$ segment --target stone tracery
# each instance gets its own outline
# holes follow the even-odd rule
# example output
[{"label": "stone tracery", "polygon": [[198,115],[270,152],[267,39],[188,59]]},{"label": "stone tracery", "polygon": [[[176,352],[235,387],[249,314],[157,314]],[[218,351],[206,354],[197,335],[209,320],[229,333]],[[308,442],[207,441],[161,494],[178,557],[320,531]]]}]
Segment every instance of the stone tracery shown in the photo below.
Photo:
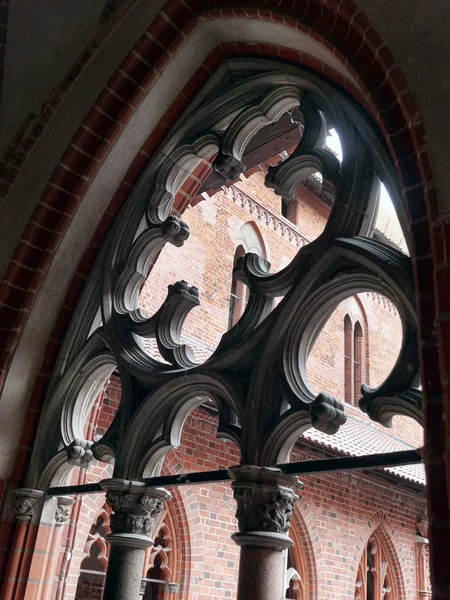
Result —
[{"label": "stone tracery", "polygon": [[[263,60],[257,64],[238,59],[222,70],[229,83],[229,93],[202,97],[172,132],[167,142],[148,167],[115,228],[98,266],[101,276],[91,280],[67,343],[66,369],[48,401],[49,410],[40,427],[58,422],[60,432],[42,455],[33,458],[38,481],[51,480],[64,461],[86,468],[92,458],[115,460],[115,478],[135,480],[158,473],[164,453],[177,442],[185,416],[206,396],[212,396],[219,406],[219,433],[236,441],[241,450],[243,464],[270,468],[286,458],[300,433],[311,426],[332,435],[345,420],[343,405],[324,390],[317,395],[310,390],[305,373],[306,358],[327,316],[345,296],[366,290],[387,294],[398,307],[406,331],[401,354],[390,376],[375,390],[364,388],[360,407],[375,420],[387,425],[396,413],[421,418],[420,394],[416,389],[418,366],[413,280],[409,259],[389,246],[363,237],[370,233],[377,175],[390,173],[390,166],[368,122],[347,102],[319,78]],[[139,291],[162,247],[167,243],[181,246],[190,233],[186,224],[171,212],[176,193],[202,159],[215,156],[214,169],[226,180],[233,180],[242,170],[243,149],[260,128],[292,110],[302,111],[301,126],[305,130],[295,151],[282,163],[269,169],[265,183],[283,197],[291,198],[297,186],[318,171],[322,176],[321,191],[334,206],[325,231],[317,240],[301,248],[290,265],[273,275],[256,255],[248,254],[236,264],[236,273],[250,288],[249,302],[240,321],[226,334],[210,359],[197,366],[188,347],[180,343],[180,335],[186,314],[201,301],[201,293],[184,281],[174,282],[161,309],[154,315],[143,315],[138,306]],[[78,397],[86,382],[101,366],[103,378],[117,365],[122,382],[123,398],[115,420],[101,440],[92,443],[79,435],[88,402]],[[344,147],[343,165],[324,145],[324,114],[338,128]],[[127,533],[149,534],[151,527],[138,506],[138,513],[123,518],[118,533],[127,525]],[[154,337],[166,364],[147,356],[137,338]],[[103,324],[86,341],[76,324],[83,322],[85,338],[100,304]],[[112,492],[107,497],[118,518],[125,511]],[[285,514],[280,532],[287,533],[290,519]],[[58,413],[57,397],[65,397],[64,409]],[[275,297],[284,297],[274,311],[271,306]],[[248,492],[236,493],[239,507]],[[268,531],[262,524],[257,531]]]}]

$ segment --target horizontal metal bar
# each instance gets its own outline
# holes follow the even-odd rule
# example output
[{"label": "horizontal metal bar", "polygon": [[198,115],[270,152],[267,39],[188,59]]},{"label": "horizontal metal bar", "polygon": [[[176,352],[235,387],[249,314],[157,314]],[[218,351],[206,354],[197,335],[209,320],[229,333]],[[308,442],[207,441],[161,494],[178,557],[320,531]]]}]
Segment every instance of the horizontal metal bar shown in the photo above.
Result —
[{"label": "horizontal metal bar", "polygon": [[[327,472],[374,469],[386,467],[401,466],[422,463],[422,457],[418,450],[406,450],[379,454],[311,460],[276,465],[285,473],[295,475],[304,475]],[[231,479],[227,469],[221,470],[155,477],[142,480],[150,487],[154,487],[204,484],[229,481]],[[47,495],[52,496],[97,493],[104,491],[99,483],[70,486],[55,487],[47,489]]]}]

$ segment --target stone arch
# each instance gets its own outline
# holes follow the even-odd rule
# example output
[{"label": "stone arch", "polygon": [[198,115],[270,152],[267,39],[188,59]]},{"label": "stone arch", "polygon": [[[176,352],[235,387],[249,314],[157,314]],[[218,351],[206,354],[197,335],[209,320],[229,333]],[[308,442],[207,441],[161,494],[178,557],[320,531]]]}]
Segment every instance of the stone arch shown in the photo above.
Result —
[{"label": "stone arch", "polygon": [[[384,551],[390,560],[390,564],[396,583],[398,594],[398,600],[406,600],[407,589],[406,582],[408,577],[401,565],[406,564],[404,547],[397,542],[396,531],[392,524],[383,510],[378,510],[374,514],[363,526],[360,531],[355,547],[350,565],[351,567],[349,574],[356,578],[361,557],[363,551],[366,547],[371,536],[375,533],[383,545]],[[353,590],[356,579],[349,583],[349,589]]]},{"label": "stone arch", "polygon": [[[45,361],[41,375],[48,374],[48,371],[51,367],[56,356],[56,354],[59,348],[59,343],[52,343],[56,340],[53,340],[48,349],[48,353],[46,356]],[[64,330],[66,323],[67,325],[67,314],[65,314],[64,317],[66,321],[62,320],[58,323],[58,327],[59,331]],[[111,223],[111,215],[107,215],[107,218],[102,224],[101,230],[105,228],[105,223]],[[102,231],[99,231],[96,235],[96,239],[95,244],[102,240]],[[92,263],[90,260],[87,260],[84,264],[84,268],[88,270]],[[91,261],[92,259],[92,255],[96,253],[92,251],[93,245],[89,250],[91,254]],[[390,140],[391,146],[396,142],[391,140]],[[238,49],[242,52],[242,46]],[[29,232],[25,235],[29,236],[31,234]],[[311,14],[308,18],[312,19]],[[119,205],[120,201],[116,199]],[[247,51],[251,49],[246,48]],[[230,52],[230,49],[226,50]],[[140,156],[140,160],[143,158]],[[267,52],[267,49],[264,51]],[[120,191],[123,192],[123,190]],[[22,249],[23,252],[23,246]]]},{"label": "stone arch", "polygon": [[[187,376],[183,376],[164,385],[156,392],[155,401],[150,410],[148,404],[144,404],[129,424],[123,446],[123,451],[116,464],[116,474],[122,472],[137,478],[155,475],[159,472],[166,454],[173,447],[179,445],[184,424],[189,414],[211,396],[219,407],[219,423],[218,436],[233,440],[239,446],[239,440],[237,434],[230,425],[235,418],[239,419],[242,414],[240,391],[224,378],[219,382],[206,375],[194,374]],[[168,420],[164,412],[171,406],[171,415]],[[148,424],[147,431],[143,426],[143,422]]]},{"label": "stone arch", "polygon": [[[224,45],[220,50],[220,52],[214,56],[213,64],[219,62],[220,62],[220,55],[224,50],[227,57],[235,51],[241,52],[245,47],[245,52],[254,52],[255,50],[261,54],[257,48],[246,45],[240,47],[231,45],[226,46]],[[322,65],[321,69],[328,76],[333,77],[352,90],[357,97],[361,98],[360,93],[342,79],[342,75],[335,76],[337,75],[331,71],[329,65]],[[370,52],[371,46],[375,47],[380,45],[380,38],[373,34],[371,29],[371,35],[369,36],[364,49]],[[46,361],[45,360],[46,367],[51,364],[55,356],[58,344],[52,343],[48,350]],[[285,54],[285,58],[289,60],[303,60],[304,63],[308,63],[308,57],[297,53],[287,52]],[[235,17],[236,13],[234,11],[222,13],[219,9],[219,12],[211,12],[207,14],[207,18],[213,18],[220,15],[221,19],[224,15],[230,17]],[[416,133],[412,128],[408,128],[408,132],[406,137],[408,137],[408,142],[413,148],[414,144],[413,139]],[[120,193],[114,201],[114,206],[120,204],[126,195],[124,188],[121,189]],[[132,171],[135,173],[139,170],[139,163],[141,166],[144,161],[142,155],[140,155],[137,162],[133,167]],[[345,10],[339,17],[344,22],[350,21],[352,17],[350,17],[351,11],[348,14]],[[381,107],[382,97],[378,99],[379,106],[369,103],[372,108],[376,113]],[[360,12],[359,15],[355,15],[354,25],[357,29],[361,27],[359,19],[361,14]],[[162,137],[162,131],[156,136],[152,136],[152,144],[153,144]],[[261,17],[257,12],[252,13],[247,11],[241,13],[242,15],[251,16],[251,15]],[[266,55],[270,55],[272,51],[270,49],[270,44],[266,44],[264,51]],[[97,241],[94,243],[97,245],[101,238],[100,229],[104,231],[105,227],[103,226],[98,230]],[[395,140],[391,140],[391,148],[394,153],[395,151]],[[200,79],[202,83],[207,77],[205,72],[202,72],[202,76]],[[395,85],[394,78],[389,78],[389,85]],[[381,63],[377,63],[377,68],[383,69],[382,60]],[[318,66],[317,62],[310,61],[311,66]],[[89,261],[84,258],[83,263],[85,268]],[[308,9],[302,17],[308,19]],[[314,22],[314,28],[315,26],[319,31],[321,26]],[[385,59],[389,55],[389,65],[391,62],[390,55],[384,53]],[[92,261],[92,256],[93,252],[91,247],[89,251]],[[356,55],[354,59],[355,64],[359,63]],[[277,56],[281,53],[277,47],[276,52]],[[303,29],[300,25],[299,30],[307,30],[306,26]],[[147,150],[150,150],[150,145],[146,145]],[[377,56],[375,50],[373,52],[373,56]],[[269,18],[269,15],[266,15],[262,18]],[[174,115],[174,110],[171,110],[171,115]],[[425,154],[422,152],[422,158],[425,158]],[[135,181],[135,175],[130,179]],[[127,177],[129,186],[130,177]],[[111,217],[109,214],[108,218],[111,222]],[[403,166],[399,163],[399,169]],[[84,188],[80,193],[84,194]],[[58,328],[60,328],[62,324],[58,324]],[[48,372],[48,368],[46,368],[44,372]],[[293,17],[296,17],[294,10]],[[390,67],[385,66],[386,70]],[[63,166],[63,170],[61,173],[65,172]],[[415,196],[418,195],[416,191]],[[66,316],[66,323],[67,321],[67,314]],[[332,9],[327,9],[327,11]],[[367,64],[365,59],[365,64]]]}]

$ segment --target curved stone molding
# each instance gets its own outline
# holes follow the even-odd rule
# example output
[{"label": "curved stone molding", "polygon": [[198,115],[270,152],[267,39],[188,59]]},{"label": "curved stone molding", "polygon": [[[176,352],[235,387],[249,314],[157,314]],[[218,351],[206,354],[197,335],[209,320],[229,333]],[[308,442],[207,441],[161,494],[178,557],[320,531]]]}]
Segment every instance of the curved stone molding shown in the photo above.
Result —
[{"label": "curved stone molding", "polygon": [[196,366],[192,350],[181,342],[181,333],[183,324],[190,311],[200,303],[198,289],[184,281],[179,281],[174,284],[168,286],[168,294],[159,310],[151,318],[144,321],[132,323],[131,328],[135,333],[144,337],[155,337],[157,341],[159,350],[163,358],[175,366],[186,368]]},{"label": "curved stone molding", "polygon": [[[317,74],[273,60],[235,59],[224,62],[170,131],[140,177],[113,228],[87,284],[86,292],[63,346],[38,435],[39,447],[43,447],[49,432],[55,432],[42,456],[34,452],[29,485],[66,476],[71,464],[86,466],[94,453],[99,460],[115,460],[115,476],[136,479],[158,473],[166,451],[178,443],[185,417],[206,398],[214,399],[219,411],[219,435],[232,439],[240,447],[242,463],[273,466],[285,456],[302,431],[312,426],[332,435],[345,420],[342,404],[321,389],[319,395],[311,390],[306,375],[306,361],[316,338],[332,310],[347,296],[366,291],[387,296],[398,309],[405,332],[399,360],[385,382],[375,389],[362,388],[361,408],[374,419],[388,426],[393,414],[405,414],[421,420],[420,394],[416,388],[418,372],[417,324],[411,260],[383,243],[362,237],[371,233],[378,203],[379,181],[395,182],[395,171],[376,127],[352,100]],[[299,183],[318,171],[322,174],[321,193],[333,207],[323,233],[310,244],[288,225],[235,186],[224,192],[298,246],[298,253],[281,272],[270,274],[268,263],[249,253],[236,266],[235,276],[245,282],[251,294],[240,322],[224,335],[215,352],[201,365],[195,364],[190,349],[181,343],[180,333],[187,313],[199,303],[199,291],[182,280],[171,286],[162,308],[155,315],[143,315],[139,308],[139,292],[160,249],[168,242],[180,247],[190,234],[187,225],[171,212],[175,195],[202,162],[207,166],[215,155],[214,167],[229,179],[241,171],[245,147],[258,130],[288,112],[301,131],[300,142],[291,156],[268,172],[267,183],[286,198],[292,196]],[[116,417],[103,438],[91,447],[84,439],[80,421],[90,405],[83,393],[86,373],[98,382],[107,367],[117,366],[122,382],[122,399]],[[278,536],[289,519],[287,497],[273,483],[265,527],[267,535]],[[342,147],[342,163],[324,146],[329,127],[336,127]],[[143,336],[155,337],[165,363],[152,359],[143,349]],[[86,340],[86,328],[77,327],[86,316],[100,327]],[[276,297],[283,297],[274,309]],[[269,526],[270,514],[276,523]],[[135,515],[142,517],[142,506]]]},{"label": "curved stone molding", "polygon": [[243,406],[244,402],[243,391],[239,384],[230,377],[225,377],[219,373],[211,372],[207,375],[200,372],[183,374],[168,381],[152,392],[141,405],[129,423],[125,434],[122,438],[122,448],[115,465],[116,473],[130,473],[134,478],[158,476],[162,460],[167,452],[180,444],[183,424],[189,413],[208,398],[213,398],[219,409],[219,417],[218,436],[232,440],[240,447],[240,423],[243,417]]},{"label": "curved stone molding", "polygon": [[115,309],[120,314],[125,314],[138,310],[139,293],[147,277],[150,268],[156,256],[168,242],[178,247],[183,245],[184,241],[189,238],[189,226],[176,216],[172,216],[159,226],[152,226],[141,233],[131,247],[126,264],[119,277],[115,290]]},{"label": "curved stone molding", "polygon": [[192,139],[173,145],[168,141],[170,149],[167,153],[162,153],[152,162],[154,174],[146,180],[144,179],[139,187],[139,194],[148,200],[147,217],[149,223],[160,224],[169,218],[176,194],[189,176],[202,161],[209,158],[218,151],[221,138],[221,134],[215,130],[213,125],[209,131],[202,130],[193,142]]},{"label": "curved stone molding", "polygon": [[293,86],[280,86],[262,98],[259,102],[247,107],[236,116],[227,128],[220,145],[220,151],[213,164],[213,168],[227,181],[235,179],[245,171],[245,166],[241,161],[245,148],[252,137],[265,126],[276,121],[284,114],[299,106],[301,94],[299,90]]}]

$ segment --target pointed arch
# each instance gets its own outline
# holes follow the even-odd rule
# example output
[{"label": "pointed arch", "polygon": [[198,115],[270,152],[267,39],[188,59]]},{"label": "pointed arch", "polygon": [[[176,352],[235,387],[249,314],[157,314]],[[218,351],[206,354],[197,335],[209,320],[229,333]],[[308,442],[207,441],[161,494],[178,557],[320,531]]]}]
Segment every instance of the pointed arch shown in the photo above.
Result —
[{"label": "pointed arch", "polygon": [[[364,570],[361,566],[361,561],[365,559],[367,550],[370,546],[371,540],[375,540],[379,547],[389,566],[389,571],[388,576],[391,580],[392,596],[388,600],[406,600],[406,590],[415,585],[413,581],[409,582],[408,574],[403,571],[402,565],[407,564],[407,559],[403,548],[398,542],[398,537],[395,529],[383,511],[379,510],[366,522],[362,529],[355,547],[349,572],[349,574],[357,578],[352,582],[348,582],[352,589],[357,589],[358,576],[364,576]],[[361,594],[361,600],[366,600],[366,596]],[[373,600],[377,600],[376,594]]]},{"label": "pointed arch", "polygon": [[255,253],[268,261],[268,253],[269,249],[257,224],[253,221],[249,221],[242,225],[236,238],[236,245],[242,245],[246,253]]},{"label": "pointed arch", "polygon": [[354,404],[356,405],[358,401],[362,384],[364,381],[364,335],[359,319],[355,324],[353,335],[354,370]]},{"label": "pointed arch", "polygon": [[351,319],[348,313],[344,317],[344,385],[344,391],[345,401],[349,403],[353,403],[353,378],[352,374],[353,372],[353,327]]},{"label": "pointed arch", "polygon": [[317,561],[321,560],[322,550],[319,541],[319,536],[315,524],[314,515],[304,498],[300,498],[293,515],[290,530],[290,536],[294,543],[291,553],[292,562],[292,566],[299,574],[302,581],[301,589],[302,591],[301,600],[318,600],[319,596],[317,586],[318,581],[317,572]]}]

